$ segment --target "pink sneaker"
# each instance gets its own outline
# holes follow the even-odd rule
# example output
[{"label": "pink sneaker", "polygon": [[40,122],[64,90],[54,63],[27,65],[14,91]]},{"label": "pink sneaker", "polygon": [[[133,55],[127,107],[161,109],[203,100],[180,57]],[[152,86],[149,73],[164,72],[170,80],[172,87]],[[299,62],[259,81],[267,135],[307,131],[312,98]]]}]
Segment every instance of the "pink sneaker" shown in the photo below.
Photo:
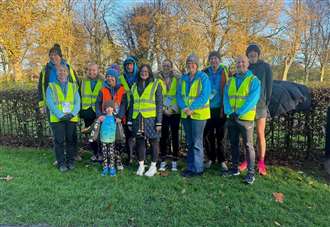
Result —
[{"label": "pink sneaker", "polygon": [[247,161],[245,160],[239,165],[239,169],[241,173],[242,172],[246,170],[247,168]]},{"label": "pink sneaker", "polygon": [[267,175],[266,166],[264,162],[265,161],[259,161],[258,164],[258,170],[260,175],[265,176]]}]

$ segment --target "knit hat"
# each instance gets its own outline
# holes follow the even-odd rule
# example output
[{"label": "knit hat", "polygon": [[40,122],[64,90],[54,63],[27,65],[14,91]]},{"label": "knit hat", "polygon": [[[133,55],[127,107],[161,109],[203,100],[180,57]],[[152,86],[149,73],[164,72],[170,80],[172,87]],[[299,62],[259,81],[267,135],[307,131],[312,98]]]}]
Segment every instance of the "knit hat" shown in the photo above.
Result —
[{"label": "knit hat", "polygon": [[186,63],[187,65],[189,61],[190,62],[197,65],[198,67],[199,65],[199,59],[197,55],[193,53],[191,54],[187,57]]},{"label": "knit hat", "polygon": [[261,52],[261,51],[259,46],[256,44],[251,44],[247,47],[246,51],[246,55],[247,57],[249,53],[253,51],[257,53],[259,57]]},{"label": "knit hat", "polygon": [[113,100],[108,100],[110,101],[106,101],[104,106],[105,110],[110,107],[115,108],[115,104]]},{"label": "knit hat", "polygon": [[221,59],[220,54],[218,51],[211,51],[209,54],[208,59],[209,61],[211,57],[216,57],[220,60]]},{"label": "knit hat", "polygon": [[115,77],[117,82],[119,78],[119,73],[116,69],[109,67],[106,72],[106,77],[111,76],[111,77]]},{"label": "knit hat", "polygon": [[118,64],[114,63],[109,67],[116,70],[116,72],[117,70],[120,75],[120,66]]},{"label": "knit hat", "polygon": [[62,53],[61,48],[59,44],[55,43],[51,49],[49,51],[49,55],[52,53],[54,53],[61,57],[62,59]]}]

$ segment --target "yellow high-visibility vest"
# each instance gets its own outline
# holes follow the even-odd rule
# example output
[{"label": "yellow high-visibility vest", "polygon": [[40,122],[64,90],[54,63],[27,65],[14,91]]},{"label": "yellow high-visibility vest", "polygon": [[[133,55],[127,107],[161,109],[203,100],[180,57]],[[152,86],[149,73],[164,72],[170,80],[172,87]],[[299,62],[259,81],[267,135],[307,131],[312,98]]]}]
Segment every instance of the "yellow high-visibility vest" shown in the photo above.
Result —
[{"label": "yellow high-visibility vest", "polygon": [[[57,83],[49,83],[49,88],[51,89],[52,93],[52,97],[55,104],[59,110],[63,112],[63,103],[65,102],[70,104],[70,108],[71,112],[73,111],[74,107],[74,99],[75,95],[78,90],[78,86],[74,83],[68,82],[67,94],[64,96],[63,92],[59,84]],[[61,121],[54,114],[50,112],[50,122],[53,123]],[[78,115],[73,117],[70,121],[73,122],[77,122],[80,120],[79,119]]]},{"label": "yellow high-visibility vest", "polygon": [[92,107],[95,113],[96,106],[95,105],[99,92],[102,87],[103,81],[99,79],[96,84],[93,91],[92,92],[91,85],[91,80],[87,79],[89,80],[83,80],[81,86],[81,97],[82,109],[85,110],[91,107]]},{"label": "yellow high-visibility vest", "polygon": [[[249,94],[252,81],[256,78],[253,74],[248,76],[243,80],[243,81],[239,88],[240,89],[237,89],[235,77],[231,77],[228,82],[228,91],[229,103],[233,111],[235,112],[244,105]],[[256,109],[254,106],[254,108],[243,115],[239,116],[239,119],[244,120],[250,121],[254,121],[256,114]]]},{"label": "yellow high-visibility vest", "polygon": [[[190,88],[188,96],[186,96],[186,84],[185,80],[182,80],[181,94],[185,103],[185,104],[188,108],[193,102],[200,94],[201,93],[202,85],[201,79],[197,79],[195,80],[194,80]],[[210,118],[210,112],[209,99],[206,104],[202,107],[198,109],[193,110],[193,112],[191,116],[191,119],[198,120],[206,120]],[[181,112],[181,118],[187,118],[186,112],[182,111]]]},{"label": "yellow high-visibility vest", "polygon": [[158,87],[159,83],[158,79],[153,81],[154,82],[150,82],[144,90],[140,97],[139,95],[137,87],[137,83],[134,83],[132,87],[133,99],[133,114],[132,119],[136,119],[139,113],[145,118],[152,118],[156,117],[156,91]]}]

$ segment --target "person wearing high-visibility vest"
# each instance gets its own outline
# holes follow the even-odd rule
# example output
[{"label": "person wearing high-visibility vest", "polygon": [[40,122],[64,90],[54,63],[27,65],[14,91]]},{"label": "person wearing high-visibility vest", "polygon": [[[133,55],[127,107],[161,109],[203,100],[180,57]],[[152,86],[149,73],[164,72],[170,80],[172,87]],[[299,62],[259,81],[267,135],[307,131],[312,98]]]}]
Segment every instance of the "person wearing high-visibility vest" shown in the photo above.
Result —
[{"label": "person wearing high-visibility vest", "polygon": [[225,127],[226,117],[223,111],[223,99],[224,87],[228,79],[228,68],[224,65],[220,63],[220,53],[217,51],[211,51],[209,54],[208,59],[210,66],[203,70],[208,76],[210,80],[211,84],[210,107],[211,114],[211,118],[207,120],[204,132],[204,136],[205,148],[208,160],[205,164],[205,168],[210,168],[211,164],[215,163],[217,160],[220,165],[221,173],[222,173],[228,170],[225,157],[224,150],[224,141]]},{"label": "person wearing high-visibility vest", "polygon": [[203,134],[207,119],[210,118],[209,98],[211,93],[211,85],[208,76],[203,72],[198,70],[199,60],[195,53],[188,56],[186,61],[187,73],[182,76],[179,82],[176,95],[178,105],[181,110],[181,116],[184,129],[186,142],[188,150],[187,159],[187,169],[182,172],[182,177],[189,177],[202,176],[204,169],[204,162],[203,164],[204,157]]},{"label": "person wearing high-visibility vest", "polygon": [[[126,93],[127,93],[128,105],[130,104],[131,90],[132,85],[137,81],[138,75],[138,69],[137,60],[134,56],[129,56],[123,63],[123,68],[124,72],[120,76],[120,82],[125,89]],[[126,143],[126,149],[128,152],[128,156],[129,156],[128,160],[128,164],[129,164],[133,161],[133,157],[134,149],[135,139],[130,130],[128,130],[128,126],[125,124],[123,124],[124,129],[125,133]]]},{"label": "person wearing high-visibility vest", "polygon": [[[119,71],[113,67],[109,67],[106,71],[105,81],[103,87],[100,91],[96,103],[96,114],[98,119],[101,124],[101,130],[100,137],[102,145],[103,161],[104,167],[102,173],[102,177],[108,174],[112,176],[116,176],[116,169],[114,165],[115,163],[118,170],[123,170],[123,166],[120,152],[117,147],[115,147],[116,142],[109,144],[106,140],[102,141],[102,136],[103,139],[108,137],[113,133],[108,130],[114,129],[109,125],[103,125],[109,123],[110,120],[106,118],[107,115],[109,119],[109,112],[107,104],[112,103],[111,108],[114,110],[111,110],[111,118],[114,118],[117,124],[125,122],[127,105],[127,97],[126,92],[124,88],[121,84],[119,80]],[[108,159],[111,155],[113,162],[115,159],[116,163],[112,162],[110,164]]]},{"label": "person wearing high-visibility vest", "polygon": [[[84,120],[85,128],[90,127],[94,122],[96,118],[96,100],[99,93],[103,85],[103,80],[99,73],[99,69],[98,65],[94,63],[90,63],[88,66],[87,77],[81,81],[80,91],[81,99],[81,104],[80,117]],[[96,140],[90,143],[90,147],[92,148],[93,154],[91,158],[92,161],[96,161],[98,159],[103,160],[99,150],[99,144]]]},{"label": "person wearing high-visibility vest", "polygon": [[50,83],[46,91],[46,103],[49,110],[49,121],[53,132],[54,142],[54,149],[58,167],[61,172],[64,172],[68,170],[74,169],[74,157],[77,152],[76,125],[79,120],[80,100],[79,89],[77,84],[68,80],[69,70],[65,65],[60,65],[57,69],[58,75],[56,81]]},{"label": "person wearing high-visibility vest", "polygon": [[[132,130],[133,134],[136,138],[136,149],[138,156],[139,166],[136,175],[140,176],[144,175],[150,177],[154,176],[157,172],[157,163],[159,151],[159,141],[161,134],[163,107],[163,100],[162,87],[159,81],[154,78],[150,65],[145,64],[140,67],[137,82],[132,87],[131,91],[132,95],[130,100],[129,111],[129,118],[128,125],[130,130]],[[151,147],[152,159],[150,167],[147,172],[145,172],[146,144],[146,140],[149,140]]]},{"label": "person wearing high-visibility vest", "polygon": [[[265,162],[266,148],[266,144],[265,133],[266,121],[268,114],[268,105],[269,107],[272,91],[272,83],[273,85],[272,71],[270,65],[264,61],[260,59],[261,52],[260,47],[256,44],[250,44],[246,50],[246,55],[249,59],[249,70],[251,70],[253,74],[257,76],[260,81],[261,85],[261,89],[260,98],[257,105],[256,110],[256,125],[258,156],[259,156],[258,167],[258,171],[261,176],[267,175]],[[240,171],[244,171],[247,167],[247,162],[246,160],[241,163],[240,167]]]},{"label": "person wearing high-visibility vest", "polygon": [[260,88],[261,88],[259,79],[249,70],[248,71],[249,63],[247,56],[239,56],[236,60],[236,72],[233,77],[230,77],[225,87],[224,94],[224,111],[228,118],[227,123],[229,140],[230,140],[232,160],[232,166],[226,175],[233,176],[241,175],[238,167],[240,154],[239,137],[242,136],[244,146],[248,163],[248,172],[244,179],[244,183],[251,184],[255,181],[255,172],[254,168],[255,164],[255,151],[253,145],[254,122],[256,114],[256,108],[260,95]]},{"label": "person wearing high-visibility vest", "polygon": [[78,79],[73,70],[70,64],[67,63],[62,54],[61,48],[59,44],[54,44],[54,45],[49,51],[49,57],[50,61],[44,66],[43,67],[40,73],[38,84],[38,106],[41,113],[44,114],[47,112],[46,99],[46,90],[48,86],[49,83],[56,82],[57,80],[57,72],[58,68],[62,65],[64,65],[68,68],[69,72],[69,77],[68,77],[70,82],[77,83],[78,86],[80,84],[79,83]]},{"label": "person wearing high-visibility vest", "polygon": [[178,78],[174,71],[172,60],[167,59],[162,62],[162,70],[159,74],[159,78],[162,84],[163,98],[163,113],[162,128],[160,142],[160,151],[161,161],[159,171],[165,171],[167,166],[166,159],[168,159],[168,156],[171,155],[171,161],[172,159],[171,168],[172,171],[177,171],[177,163],[179,151],[179,136],[180,116],[180,112],[176,100],[176,94]]}]

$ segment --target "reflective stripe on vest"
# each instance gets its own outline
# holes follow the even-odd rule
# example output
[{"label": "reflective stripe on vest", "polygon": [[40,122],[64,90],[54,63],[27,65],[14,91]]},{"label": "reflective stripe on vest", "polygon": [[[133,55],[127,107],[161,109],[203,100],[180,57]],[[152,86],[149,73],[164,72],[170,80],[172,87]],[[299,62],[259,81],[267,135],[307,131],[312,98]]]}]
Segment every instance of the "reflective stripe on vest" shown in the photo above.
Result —
[{"label": "reflective stripe on vest", "polygon": [[[196,79],[192,84],[189,91],[188,98],[186,95],[186,81],[182,79],[182,83],[181,94],[182,96],[186,106],[189,107],[193,102],[200,94],[201,93],[202,85],[201,79]],[[206,104],[202,107],[198,109],[193,110],[193,112],[191,116],[191,119],[198,120],[205,120],[210,118],[210,114],[209,99]],[[185,112],[181,111],[181,118],[187,118],[187,116]]]},{"label": "reflective stripe on vest", "polygon": [[82,109],[85,110],[91,107],[94,111],[95,113],[95,106],[96,100],[100,90],[102,87],[103,81],[101,80],[97,80],[97,82],[95,86],[93,91],[92,92],[91,85],[91,80],[83,80],[81,86],[81,97]]},{"label": "reflective stripe on vest", "polygon": [[[63,103],[65,102],[70,103],[70,111],[72,112],[74,108],[74,99],[75,95],[78,90],[78,86],[74,83],[68,82],[67,93],[65,98],[62,90],[59,84],[55,83],[49,83],[49,88],[51,89],[53,97],[52,97],[55,104],[58,109],[62,112],[63,112]],[[58,122],[60,121],[54,114],[50,113],[50,122],[55,123],[53,122]],[[72,122],[78,122],[79,118],[77,115],[70,120]]]},{"label": "reflective stripe on vest", "polygon": [[136,82],[132,87],[133,99],[133,114],[132,119],[136,119],[139,113],[145,118],[149,118],[156,117],[156,105],[155,96],[157,88],[159,84],[159,83],[158,79],[154,81],[149,83],[145,89],[144,90],[141,96],[139,96]]},{"label": "reflective stripe on vest", "polygon": [[[254,75],[250,75],[245,78],[239,88],[240,89],[237,89],[235,77],[230,78],[228,84],[229,82],[228,91],[229,103],[233,111],[235,112],[244,105],[249,94],[251,85],[253,80],[255,77]],[[256,111],[255,107],[253,109],[242,115],[238,118],[242,120],[252,121],[255,119]]]}]

